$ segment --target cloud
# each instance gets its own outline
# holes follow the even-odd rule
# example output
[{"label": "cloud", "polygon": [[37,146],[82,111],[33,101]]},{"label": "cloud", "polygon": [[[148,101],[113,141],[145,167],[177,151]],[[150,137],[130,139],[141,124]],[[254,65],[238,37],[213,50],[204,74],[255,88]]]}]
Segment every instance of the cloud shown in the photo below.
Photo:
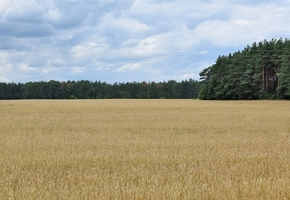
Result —
[{"label": "cloud", "polygon": [[70,72],[73,74],[83,73],[84,71],[83,72],[84,68],[82,67],[72,67]]},{"label": "cloud", "polygon": [[208,20],[202,23],[200,23],[194,31],[196,35],[199,39],[206,40],[214,45],[222,47],[246,45],[255,41],[260,41],[266,39],[271,39],[271,37],[287,37],[290,32],[290,28],[287,21],[283,20],[290,17],[290,7],[278,7],[271,5],[267,5],[252,7],[238,5],[233,8],[234,12],[230,19],[225,21],[223,20]]},{"label": "cloud", "polygon": [[[114,31],[124,31],[130,34],[133,33],[143,32],[146,31],[150,30],[150,27],[145,24],[138,21],[138,20],[126,17],[117,18],[111,13],[109,13],[104,15],[99,26],[99,30],[105,31],[115,29]],[[120,32],[115,32],[118,33],[120,34]]]},{"label": "cloud", "polygon": [[10,78],[5,76],[10,75],[11,75],[10,73],[12,70],[13,69],[11,64],[7,64],[6,58],[7,60],[7,55],[4,54],[6,53],[0,53],[0,82],[7,82],[12,81],[8,79]]},{"label": "cloud", "polygon": [[197,78],[197,75],[193,73],[186,73],[188,74],[183,74],[182,76],[182,80],[192,79],[193,78]]},{"label": "cloud", "polygon": [[33,1],[25,1],[27,2],[22,2],[19,4],[17,4],[6,9],[3,15],[3,19],[6,21],[12,22],[33,23],[41,23],[43,20],[43,10],[40,5]]},{"label": "cloud", "polygon": [[21,2],[13,1],[9,2],[5,0],[2,3],[2,8],[0,11],[0,26],[1,28],[0,35],[4,35],[20,37],[40,37],[50,35],[52,32],[51,27],[47,24],[44,23],[44,14],[45,10],[39,4],[34,1],[19,1]]},{"label": "cloud", "polygon": [[100,0],[99,3],[100,6],[107,5],[105,4],[110,4],[114,2],[114,0]]},{"label": "cloud", "polygon": [[213,64],[218,56],[242,49],[248,44],[266,39],[289,37],[290,33],[290,26],[287,20],[290,16],[290,0],[271,0],[259,1],[239,0],[235,1],[223,0],[199,0],[195,1],[185,0],[99,0],[49,0],[45,1],[35,0],[1,0],[0,8],[0,81],[7,81],[22,82],[53,79],[66,80],[82,79],[106,81],[110,82],[129,81],[156,81],[172,79],[180,80],[191,77],[197,79],[200,70]]},{"label": "cloud", "polygon": [[200,51],[199,55],[207,55],[208,53],[208,51],[207,50],[203,50],[201,51]]},{"label": "cloud", "polygon": [[122,72],[131,71],[135,71],[141,68],[141,66],[137,63],[129,63],[131,64],[127,64],[122,66],[115,70],[113,71],[116,72]]}]

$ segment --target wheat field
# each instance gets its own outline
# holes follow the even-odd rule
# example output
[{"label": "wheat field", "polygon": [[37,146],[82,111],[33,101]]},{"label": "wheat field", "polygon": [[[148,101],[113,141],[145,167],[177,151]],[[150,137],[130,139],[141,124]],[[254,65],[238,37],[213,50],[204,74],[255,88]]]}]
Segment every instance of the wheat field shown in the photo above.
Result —
[{"label": "wheat field", "polygon": [[209,101],[187,100],[26,100],[16,101],[0,101],[0,199],[122,199],[126,200],[135,199],[268,199],[290,199],[290,103],[286,101]]}]

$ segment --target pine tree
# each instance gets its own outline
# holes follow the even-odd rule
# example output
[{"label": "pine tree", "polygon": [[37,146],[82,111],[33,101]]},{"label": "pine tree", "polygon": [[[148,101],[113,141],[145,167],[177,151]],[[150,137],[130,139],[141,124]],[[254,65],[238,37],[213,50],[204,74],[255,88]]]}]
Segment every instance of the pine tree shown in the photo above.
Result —
[{"label": "pine tree", "polygon": [[290,99],[290,41],[288,40],[285,41],[285,46],[283,50],[283,51],[281,66],[280,74],[279,72],[278,74],[280,80],[280,83],[278,89],[278,96],[283,99]]}]

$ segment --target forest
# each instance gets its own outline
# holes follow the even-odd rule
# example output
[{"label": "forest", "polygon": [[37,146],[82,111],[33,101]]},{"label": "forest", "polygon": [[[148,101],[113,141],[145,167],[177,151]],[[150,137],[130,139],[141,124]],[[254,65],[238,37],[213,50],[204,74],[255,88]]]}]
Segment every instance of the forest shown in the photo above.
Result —
[{"label": "forest", "polygon": [[37,82],[17,83],[0,83],[0,99],[98,99],[129,98],[142,99],[151,98],[157,99],[162,98],[179,99],[183,99],[197,98],[200,90],[200,82],[190,79],[179,82],[172,80],[160,82],[133,82],[109,84],[105,82],[97,81],[94,82],[86,80],[61,82],[55,80],[51,80],[47,82],[43,81]]},{"label": "forest", "polygon": [[203,84],[203,86],[199,94],[199,99],[208,100],[245,100],[268,99],[290,99],[290,39],[273,39],[270,41],[265,40],[258,43],[254,43],[250,46],[245,47],[242,51],[238,51],[227,56],[219,56],[214,64],[200,72],[200,78]]}]

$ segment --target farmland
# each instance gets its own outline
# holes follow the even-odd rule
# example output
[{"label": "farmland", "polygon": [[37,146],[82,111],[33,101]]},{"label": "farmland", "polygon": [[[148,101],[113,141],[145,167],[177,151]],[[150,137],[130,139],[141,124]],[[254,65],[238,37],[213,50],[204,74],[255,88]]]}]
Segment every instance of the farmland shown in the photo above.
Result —
[{"label": "farmland", "polygon": [[186,100],[22,100],[20,101],[0,101],[0,199],[290,199],[290,104],[286,101],[208,101]]}]

